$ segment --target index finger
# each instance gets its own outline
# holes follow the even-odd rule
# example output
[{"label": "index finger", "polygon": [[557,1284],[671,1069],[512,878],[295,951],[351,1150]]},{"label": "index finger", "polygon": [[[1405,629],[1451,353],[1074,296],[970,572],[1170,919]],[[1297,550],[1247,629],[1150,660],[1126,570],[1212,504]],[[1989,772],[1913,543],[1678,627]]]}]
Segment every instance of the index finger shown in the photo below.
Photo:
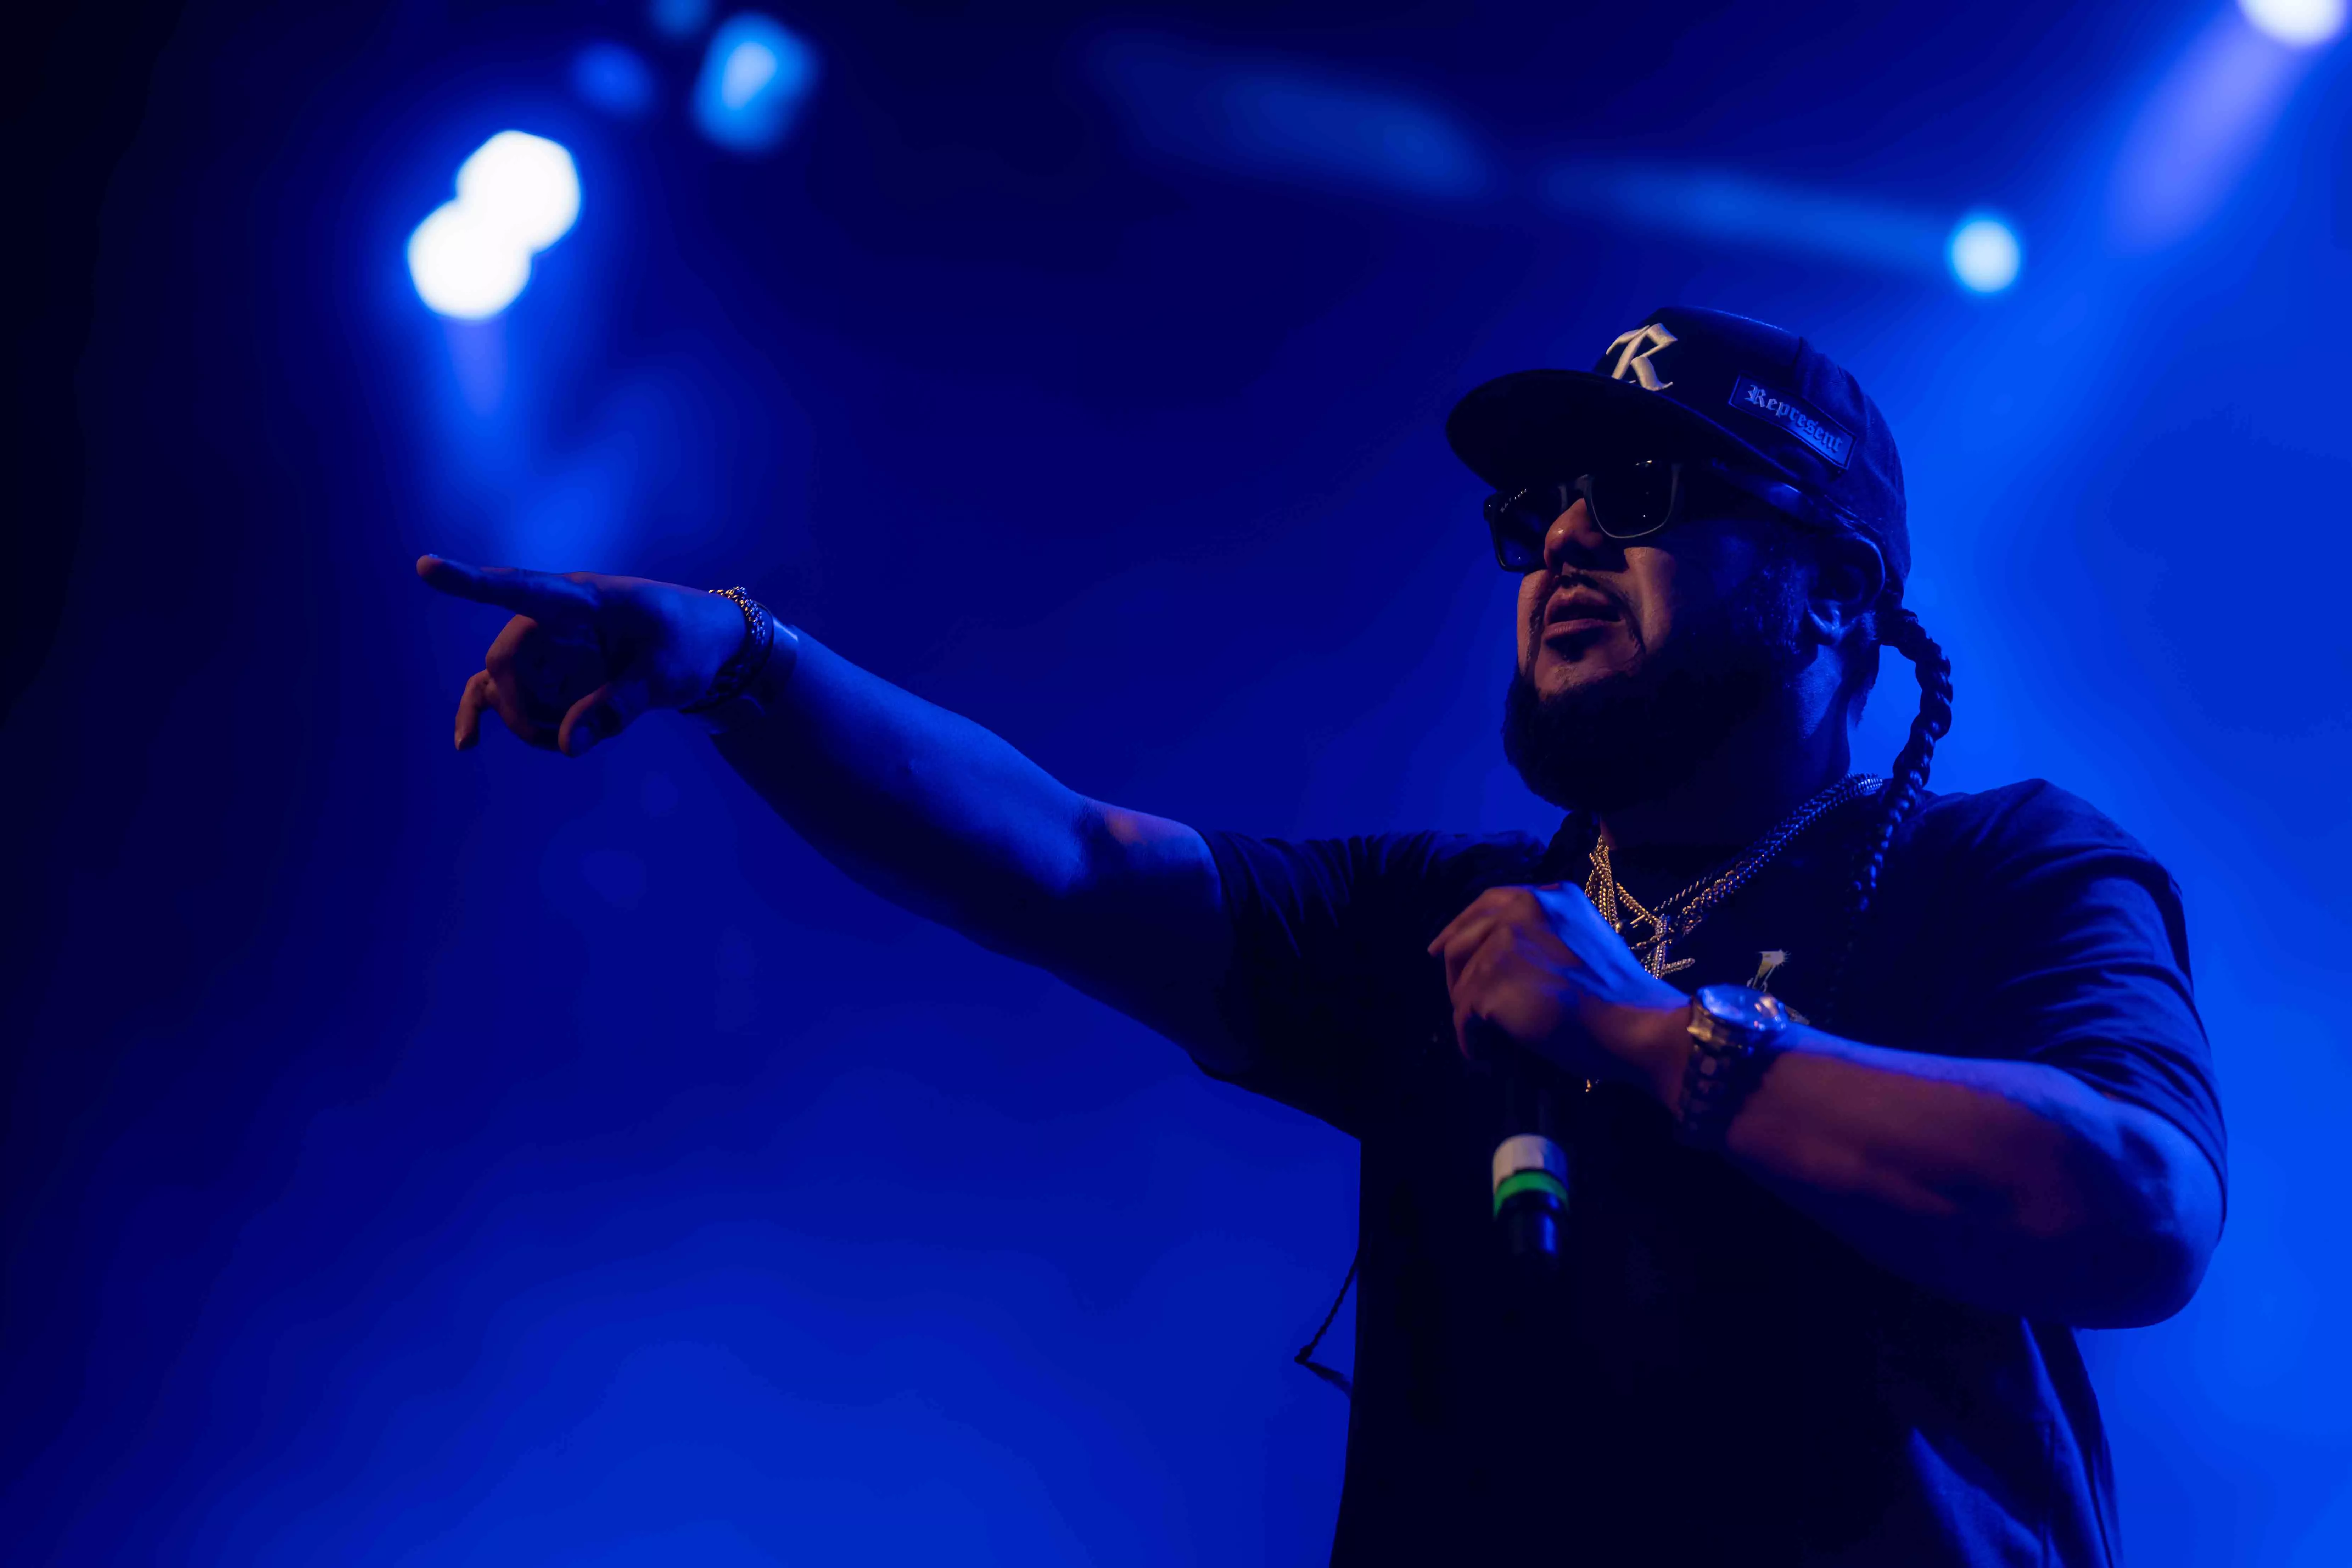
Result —
[{"label": "index finger", "polygon": [[416,573],[428,586],[451,595],[543,620],[574,618],[586,615],[593,606],[593,596],[585,586],[559,574],[506,567],[478,567],[427,553],[417,560]]}]

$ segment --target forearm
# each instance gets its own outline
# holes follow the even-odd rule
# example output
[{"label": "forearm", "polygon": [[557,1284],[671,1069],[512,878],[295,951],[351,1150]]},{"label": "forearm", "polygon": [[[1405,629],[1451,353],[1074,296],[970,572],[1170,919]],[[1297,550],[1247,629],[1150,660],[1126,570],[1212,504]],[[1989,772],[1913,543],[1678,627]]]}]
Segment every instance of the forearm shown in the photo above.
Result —
[{"label": "forearm", "polygon": [[[1725,1156],[1879,1263],[1939,1293],[1979,1305],[2085,1326],[2126,1326],[2158,1321],[2182,1306],[2200,1278],[2219,1223],[2218,1182],[2187,1138],[2154,1114],[2108,1099],[2061,1068],[2030,1062],[1970,1059],[1884,1049],[1799,1027],[1729,1123]],[[1678,1090],[1681,1051],[1671,1052],[1653,1088],[1671,1105]]]},{"label": "forearm", "polygon": [[873,890],[1000,951],[1035,960],[1087,876],[1089,841],[1099,831],[1092,803],[1067,788],[992,732],[866,672],[803,634],[791,667],[754,686],[761,715],[733,724],[714,737],[719,752],[782,817],[832,862]]},{"label": "forearm", "polygon": [[774,666],[751,689],[758,716],[726,725],[715,738],[721,754],[792,827],[860,884],[994,951],[1038,966],[1147,1024],[1223,1071],[1239,1071],[1244,1061],[1213,1000],[1233,945],[1213,861],[1202,837],[1184,824],[1104,804],[1070,790],[991,731],[863,671],[803,634],[791,664]]}]

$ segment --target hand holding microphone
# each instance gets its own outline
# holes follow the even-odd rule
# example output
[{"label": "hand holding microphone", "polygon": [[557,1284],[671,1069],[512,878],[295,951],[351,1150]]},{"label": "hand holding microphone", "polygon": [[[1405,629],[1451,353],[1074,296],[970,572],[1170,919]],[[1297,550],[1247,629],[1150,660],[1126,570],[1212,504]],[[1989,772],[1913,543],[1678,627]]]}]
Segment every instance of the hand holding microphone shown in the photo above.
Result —
[{"label": "hand holding microphone", "polygon": [[1578,889],[1562,884],[1493,888],[1480,894],[1432,941],[1427,951],[1444,963],[1458,1049],[1469,1059],[1487,1062],[1503,1077],[1506,1121],[1491,1171],[1496,1216],[1513,1255],[1533,1260],[1556,1259],[1569,1196],[1570,1168],[1559,1138],[1550,1081],[1585,1079],[1632,1082],[1673,1108],[1688,1051],[1686,996],[1646,970]]}]

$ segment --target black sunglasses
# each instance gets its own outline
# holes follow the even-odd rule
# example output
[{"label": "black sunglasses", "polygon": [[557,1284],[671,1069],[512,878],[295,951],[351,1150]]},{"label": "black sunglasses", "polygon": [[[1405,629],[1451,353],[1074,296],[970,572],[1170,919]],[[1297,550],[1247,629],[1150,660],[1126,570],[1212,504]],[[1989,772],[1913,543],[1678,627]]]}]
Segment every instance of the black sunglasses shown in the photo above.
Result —
[{"label": "black sunglasses", "polygon": [[1821,510],[1792,486],[1732,469],[1718,462],[1693,463],[1654,459],[1618,463],[1570,479],[1551,480],[1490,496],[1483,508],[1501,568],[1520,574],[1543,568],[1546,538],[1552,524],[1580,497],[1595,527],[1607,538],[1626,542],[1652,535],[1702,510],[1708,515],[1753,514],[1759,507],[1789,521],[1835,528],[1836,521],[1813,515]]}]

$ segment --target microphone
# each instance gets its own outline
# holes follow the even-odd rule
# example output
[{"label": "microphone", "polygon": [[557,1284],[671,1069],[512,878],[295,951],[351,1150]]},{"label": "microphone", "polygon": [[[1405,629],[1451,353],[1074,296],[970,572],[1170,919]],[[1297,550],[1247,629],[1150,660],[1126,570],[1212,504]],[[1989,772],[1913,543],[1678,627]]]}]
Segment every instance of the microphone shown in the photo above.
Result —
[{"label": "microphone", "polygon": [[1544,1275],[1556,1271],[1561,1259],[1561,1231],[1570,1196],[1570,1169],[1565,1150],[1556,1139],[1557,1117],[1552,1091],[1523,1053],[1507,1044],[1494,1059],[1502,1077],[1505,1135],[1494,1152],[1491,1165],[1493,1215],[1506,1252],[1524,1268]]}]

